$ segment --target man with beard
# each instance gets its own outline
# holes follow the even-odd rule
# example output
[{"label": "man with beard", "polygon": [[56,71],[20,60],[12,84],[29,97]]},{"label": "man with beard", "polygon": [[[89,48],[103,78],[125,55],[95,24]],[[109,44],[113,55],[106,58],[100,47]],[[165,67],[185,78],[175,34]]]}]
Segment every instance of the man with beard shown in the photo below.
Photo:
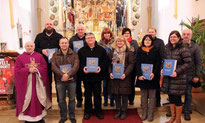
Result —
[{"label": "man with beard", "polygon": [[34,41],[36,48],[35,46],[35,51],[41,53],[46,61],[48,66],[47,67],[48,71],[48,75],[50,88],[50,94],[52,94],[52,76],[51,63],[48,62],[48,54],[47,49],[58,48],[59,48],[59,39],[63,37],[61,34],[57,33],[53,27],[53,21],[48,19],[45,24],[45,28],[43,32],[38,34],[36,37],[35,41]]}]

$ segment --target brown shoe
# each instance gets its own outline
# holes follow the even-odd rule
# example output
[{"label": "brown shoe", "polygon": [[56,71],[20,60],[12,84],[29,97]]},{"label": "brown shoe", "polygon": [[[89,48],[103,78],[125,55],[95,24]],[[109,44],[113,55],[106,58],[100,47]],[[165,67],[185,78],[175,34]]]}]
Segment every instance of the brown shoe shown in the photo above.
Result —
[{"label": "brown shoe", "polygon": [[182,110],[182,106],[176,106],[176,123],[181,123],[181,118]]},{"label": "brown shoe", "polygon": [[175,104],[170,104],[171,116],[170,120],[164,123],[174,123],[174,122],[176,118],[176,111],[175,106],[176,108]]}]

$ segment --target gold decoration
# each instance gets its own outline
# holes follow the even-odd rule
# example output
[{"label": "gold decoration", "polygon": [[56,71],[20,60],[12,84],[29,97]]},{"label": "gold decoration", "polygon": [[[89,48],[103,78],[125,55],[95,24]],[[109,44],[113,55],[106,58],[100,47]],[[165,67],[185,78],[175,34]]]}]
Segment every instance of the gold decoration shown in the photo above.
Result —
[{"label": "gold decoration", "polygon": [[11,28],[14,28],[15,26],[14,21],[13,8],[12,0],[9,0],[9,4],[10,14],[10,18]]}]

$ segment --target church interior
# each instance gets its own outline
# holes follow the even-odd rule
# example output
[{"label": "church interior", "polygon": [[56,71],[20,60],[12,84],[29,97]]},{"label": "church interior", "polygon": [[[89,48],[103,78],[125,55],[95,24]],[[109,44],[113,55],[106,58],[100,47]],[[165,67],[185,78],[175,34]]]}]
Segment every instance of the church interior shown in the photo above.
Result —
[{"label": "church interior", "polygon": [[[202,50],[203,59],[202,64],[202,71],[200,75],[200,79],[202,86],[198,88],[192,88],[192,102],[191,106],[192,112],[190,121],[185,121],[182,114],[182,122],[187,123],[203,123],[205,119],[205,109],[204,105],[205,101],[205,58],[204,54],[205,36],[205,0],[1,0],[0,9],[0,70],[0,123],[22,123],[25,121],[19,121],[16,114],[14,81],[10,86],[10,90],[4,91],[5,83],[2,74],[3,69],[2,65],[9,64],[1,60],[3,60],[5,56],[9,56],[8,58],[14,59],[25,51],[24,47],[26,42],[35,40],[36,35],[44,30],[46,20],[49,19],[53,21],[53,24],[56,31],[69,39],[76,33],[76,26],[80,23],[84,23],[86,32],[93,32],[97,41],[100,41],[102,29],[106,27],[110,28],[115,36],[120,35],[123,28],[126,27],[130,28],[132,32],[132,36],[137,42],[140,47],[143,36],[147,34],[150,27],[156,28],[157,32],[157,37],[161,38],[164,42],[164,44],[168,44],[168,36],[172,30],[178,30],[180,33],[189,26],[194,30],[204,30],[204,33],[197,42]],[[60,115],[55,89],[55,84],[53,81],[52,90],[52,107],[44,119],[46,123],[55,123],[59,121]],[[168,95],[161,93],[161,106],[156,108],[153,123],[163,123],[169,119],[166,114],[169,108],[167,104]],[[140,99],[141,97],[139,88],[135,88],[135,96],[134,105],[128,105],[128,109],[135,109],[140,117],[142,112]],[[81,123],[83,118],[84,108],[75,108],[76,119],[78,123]],[[102,110],[113,110],[116,108],[109,106],[106,107],[102,105]],[[14,68],[11,67],[11,71],[7,71],[8,76],[14,74]],[[14,60],[8,63],[12,66],[14,66]],[[130,121],[118,121],[121,123],[126,123]],[[196,23],[201,27],[195,27]],[[144,123],[148,123],[148,121],[143,121]],[[69,123],[69,120],[65,123]]]}]

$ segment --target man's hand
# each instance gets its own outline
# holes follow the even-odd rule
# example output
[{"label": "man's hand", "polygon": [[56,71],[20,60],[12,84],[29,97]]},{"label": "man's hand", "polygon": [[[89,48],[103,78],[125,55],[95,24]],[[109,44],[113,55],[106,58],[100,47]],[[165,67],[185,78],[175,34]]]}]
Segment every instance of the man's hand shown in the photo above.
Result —
[{"label": "man's hand", "polygon": [[98,74],[101,70],[100,66],[99,68],[98,66],[98,71],[94,72]]},{"label": "man's hand", "polygon": [[29,72],[32,73],[36,73],[37,72],[37,68],[33,67],[31,67],[30,69],[29,67]]},{"label": "man's hand", "polygon": [[68,81],[69,77],[69,75],[67,74],[63,74],[62,79],[64,81]]},{"label": "man's hand", "polygon": [[111,74],[110,72],[110,78],[113,79],[114,79],[113,76],[112,72]]},{"label": "man's hand", "polygon": [[191,80],[195,83],[197,83],[199,80],[199,78],[197,77],[195,77]]},{"label": "man's hand", "polygon": [[44,55],[48,57],[47,49],[43,49],[42,52]]},{"label": "man's hand", "polygon": [[83,70],[85,74],[86,74],[90,73],[87,71],[87,67],[84,67]]}]

